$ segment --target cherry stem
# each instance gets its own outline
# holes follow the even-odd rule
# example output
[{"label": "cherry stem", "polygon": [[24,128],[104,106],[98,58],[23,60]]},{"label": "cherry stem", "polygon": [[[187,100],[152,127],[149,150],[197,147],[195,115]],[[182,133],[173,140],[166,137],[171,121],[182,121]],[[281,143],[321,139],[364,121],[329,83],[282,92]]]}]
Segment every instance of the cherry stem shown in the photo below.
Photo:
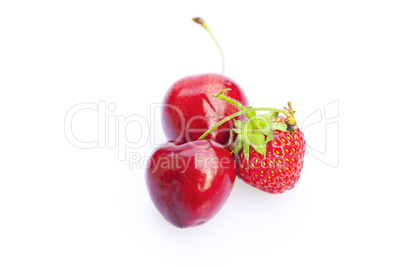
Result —
[{"label": "cherry stem", "polygon": [[212,94],[212,98],[218,98],[227,102],[228,102],[233,105],[240,110],[246,110],[246,106],[245,108],[243,105],[236,101],[226,96],[222,95],[224,93],[232,89],[228,88],[222,90],[216,94]]},{"label": "cherry stem", "polygon": [[[229,97],[222,95],[224,93],[232,89],[228,88],[223,90],[222,90],[216,94],[212,94],[212,98],[218,98],[227,102],[233,105],[240,110],[245,110],[248,109],[238,102],[234,100]],[[251,124],[253,128],[257,128],[257,126],[254,120],[253,119],[253,115],[249,114],[251,113],[247,113],[245,114],[251,123]]]},{"label": "cherry stem", "polygon": [[192,19],[193,21],[199,24],[205,29],[207,30],[210,35],[213,39],[219,50],[222,58],[222,74],[224,73],[225,69],[225,61],[223,52],[218,42],[205,22],[202,18],[198,17]]},{"label": "cherry stem", "polygon": [[223,124],[238,116],[252,112],[259,111],[268,111],[280,113],[287,115],[285,116],[290,116],[288,112],[286,110],[274,108],[262,107],[258,107],[260,108],[253,108],[242,110],[227,117],[223,119],[199,137],[199,139],[203,139],[206,137],[213,131]]}]

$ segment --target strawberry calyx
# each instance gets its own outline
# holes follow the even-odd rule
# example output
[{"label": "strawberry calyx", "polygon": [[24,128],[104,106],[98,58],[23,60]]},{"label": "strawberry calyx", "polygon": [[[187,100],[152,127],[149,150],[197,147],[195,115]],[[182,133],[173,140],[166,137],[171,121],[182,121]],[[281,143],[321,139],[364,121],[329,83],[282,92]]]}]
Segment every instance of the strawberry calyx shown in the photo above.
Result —
[{"label": "strawberry calyx", "polygon": [[[202,139],[209,135],[211,132],[224,123],[232,119],[235,127],[230,132],[230,136],[228,146],[234,154],[243,150],[243,154],[248,161],[250,148],[253,148],[257,153],[266,156],[267,143],[273,139],[273,130],[279,130],[285,132],[289,132],[292,134],[297,130],[297,126],[294,116],[295,111],[293,109],[291,102],[288,102],[288,108],[281,109],[262,107],[261,108],[245,107],[236,101],[222,94],[231,89],[225,89],[214,95],[211,97],[220,99],[230,103],[240,110],[240,111],[225,118],[218,123],[202,135],[199,139]],[[243,121],[233,119],[244,113],[247,116],[247,120]],[[287,117],[285,121],[278,119],[279,112],[283,114]],[[265,114],[257,115],[255,111],[269,111]],[[234,138],[236,133],[236,138]]]}]

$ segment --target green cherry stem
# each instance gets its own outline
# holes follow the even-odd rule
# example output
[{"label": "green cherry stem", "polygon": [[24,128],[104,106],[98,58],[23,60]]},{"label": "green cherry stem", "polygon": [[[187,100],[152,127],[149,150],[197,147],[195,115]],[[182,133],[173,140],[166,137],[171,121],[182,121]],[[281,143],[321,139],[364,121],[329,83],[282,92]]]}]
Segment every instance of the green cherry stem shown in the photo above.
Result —
[{"label": "green cherry stem", "polygon": [[284,114],[287,116],[289,116],[289,114],[286,110],[274,108],[262,107],[258,107],[260,108],[254,108],[242,110],[227,117],[223,119],[207,131],[201,136],[200,137],[199,139],[203,139],[206,137],[213,131],[223,124],[232,119],[243,114],[249,113],[257,111],[268,111],[280,113]]},{"label": "green cherry stem", "polygon": [[232,89],[228,88],[222,90],[216,94],[212,94],[212,98],[218,98],[227,102],[228,102],[233,105],[240,110],[246,110],[246,106],[245,108],[243,105],[236,101],[226,96],[222,95],[224,93]]},{"label": "green cherry stem", "polygon": [[202,18],[198,17],[192,19],[193,21],[199,24],[205,29],[207,30],[210,35],[213,39],[219,50],[222,58],[222,74],[224,74],[225,68],[225,61],[223,52],[218,42],[205,22]]},{"label": "green cherry stem", "polygon": [[[227,91],[232,90],[229,88],[222,90],[216,94],[212,94],[212,98],[217,98],[225,101],[233,105],[240,110],[244,110],[248,109],[238,102],[226,96],[222,95],[224,93]],[[253,116],[249,113],[245,113],[245,114],[250,121],[253,128],[257,128],[256,123],[253,119]]]}]

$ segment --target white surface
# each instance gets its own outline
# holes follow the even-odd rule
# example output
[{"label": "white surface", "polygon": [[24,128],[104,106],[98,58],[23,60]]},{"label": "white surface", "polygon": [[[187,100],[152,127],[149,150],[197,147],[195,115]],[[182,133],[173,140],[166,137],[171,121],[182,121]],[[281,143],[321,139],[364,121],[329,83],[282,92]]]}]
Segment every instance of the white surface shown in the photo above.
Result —
[{"label": "white surface", "polygon": [[[0,114],[1,121],[0,142],[0,267],[135,267],[219,267],[262,266],[279,267],[401,267],[401,185],[400,167],[401,151],[400,101],[402,61],[401,1],[209,1],[86,1],[1,1],[0,6]],[[339,167],[333,168],[307,153],[301,179],[295,189],[281,195],[271,195],[255,190],[238,179],[230,199],[215,218],[203,226],[182,230],[169,225],[157,212],[148,196],[144,181],[144,170],[130,169],[128,161],[118,161],[117,148],[79,149],[69,143],[64,134],[64,118],[69,109],[79,103],[104,101],[118,106],[113,116],[138,114],[150,119],[150,103],[160,102],[164,93],[173,82],[187,75],[206,72],[219,72],[221,67],[219,52],[205,31],[190,20],[194,16],[203,16],[220,42],[227,60],[226,74],[240,84],[253,106],[282,106],[292,99],[300,123],[317,110],[334,101],[339,101],[339,117],[332,120],[339,123]],[[73,130],[82,140],[91,140],[97,137],[97,114],[89,112],[77,115]],[[325,123],[306,128],[306,143],[319,151],[325,144]],[[132,124],[127,129],[127,136],[133,140],[139,139],[138,126]],[[149,140],[142,148],[133,151],[146,158],[152,151]],[[156,121],[156,140],[162,143],[165,139],[157,116]],[[330,161],[336,161],[336,151],[331,150]]]}]

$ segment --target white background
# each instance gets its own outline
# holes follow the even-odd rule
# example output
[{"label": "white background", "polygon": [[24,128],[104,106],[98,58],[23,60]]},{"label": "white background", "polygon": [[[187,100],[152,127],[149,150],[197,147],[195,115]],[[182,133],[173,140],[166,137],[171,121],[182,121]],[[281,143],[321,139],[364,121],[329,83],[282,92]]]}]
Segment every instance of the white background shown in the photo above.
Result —
[{"label": "white background", "polygon": [[[402,5],[399,1],[97,1],[1,1],[0,6],[0,156],[0,267],[7,267],[258,267],[381,267],[401,267],[402,234],[401,229],[401,144],[400,94],[402,83]],[[245,90],[251,105],[281,107],[292,99],[299,124],[317,110],[334,101],[339,101],[339,117],[333,120],[339,123],[339,164],[335,169],[307,153],[301,179],[294,189],[281,195],[263,193],[237,180],[230,198],[219,214],[205,225],[184,230],[173,227],[162,218],[152,204],[145,186],[143,169],[129,169],[129,161],[118,161],[117,148],[81,149],[71,146],[64,134],[64,118],[69,109],[78,103],[103,101],[116,104],[117,110],[111,116],[139,114],[149,120],[151,103],[159,103],[170,84],[187,75],[221,71],[219,52],[206,32],[190,20],[194,16],[203,16],[223,48],[227,62],[226,74],[233,79]],[[82,140],[91,141],[97,138],[97,114],[89,111],[76,116],[73,127],[74,133]],[[325,150],[325,122],[306,128],[306,139],[310,148]],[[133,141],[140,139],[140,125],[129,124],[126,135]],[[159,143],[165,140],[158,113],[156,124],[152,129]],[[134,151],[145,158],[153,151],[150,141]],[[337,150],[322,156],[337,160]]]}]

